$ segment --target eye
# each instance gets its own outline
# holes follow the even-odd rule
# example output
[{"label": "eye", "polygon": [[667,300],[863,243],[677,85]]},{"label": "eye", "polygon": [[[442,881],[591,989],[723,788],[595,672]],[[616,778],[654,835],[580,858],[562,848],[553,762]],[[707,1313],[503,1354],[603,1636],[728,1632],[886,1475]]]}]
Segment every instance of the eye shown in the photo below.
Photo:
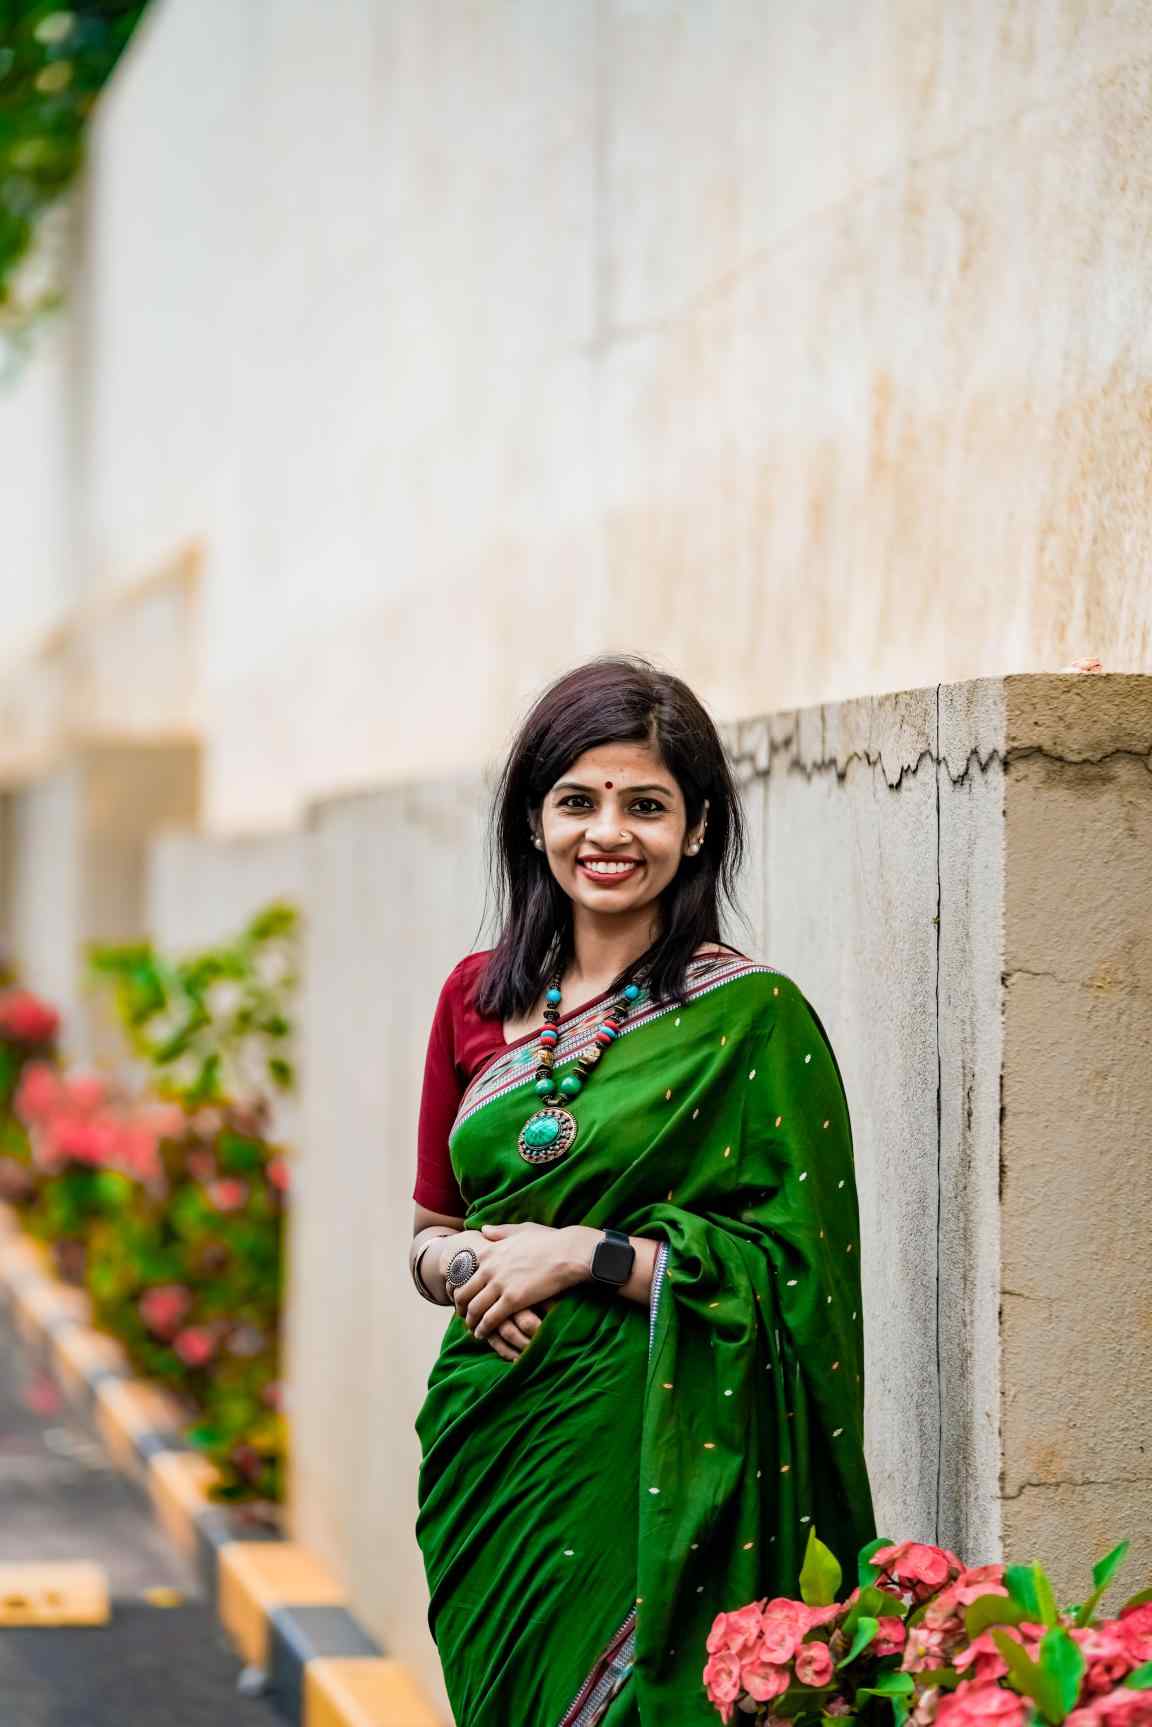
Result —
[{"label": "eye", "polygon": [[[642,814],[655,814],[664,813],[665,807],[659,800],[649,797],[643,797],[633,800],[633,808],[639,805],[650,805],[652,808],[641,811]],[[573,807],[577,804],[587,804],[589,800],[586,794],[567,794],[559,800],[558,808]]]}]

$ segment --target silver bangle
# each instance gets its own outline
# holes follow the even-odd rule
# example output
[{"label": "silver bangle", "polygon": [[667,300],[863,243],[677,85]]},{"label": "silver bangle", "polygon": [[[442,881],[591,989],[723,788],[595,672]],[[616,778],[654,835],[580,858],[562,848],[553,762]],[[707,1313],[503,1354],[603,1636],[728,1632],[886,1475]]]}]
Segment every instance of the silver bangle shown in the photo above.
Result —
[{"label": "silver bangle", "polygon": [[444,1239],[443,1235],[436,1235],[429,1238],[422,1246],[416,1255],[411,1267],[413,1280],[419,1292],[426,1300],[435,1305],[451,1305],[451,1296],[447,1301],[442,1301],[431,1292],[423,1281],[420,1270],[421,1263],[423,1256],[434,1241]]}]

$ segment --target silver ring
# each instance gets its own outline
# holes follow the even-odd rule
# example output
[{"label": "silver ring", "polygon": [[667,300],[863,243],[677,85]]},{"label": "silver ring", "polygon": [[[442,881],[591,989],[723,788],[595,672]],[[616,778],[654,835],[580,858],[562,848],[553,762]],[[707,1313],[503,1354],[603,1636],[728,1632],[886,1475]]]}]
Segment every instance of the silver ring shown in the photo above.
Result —
[{"label": "silver ring", "polygon": [[474,1250],[466,1246],[456,1252],[449,1263],[445,1276],[446,1285],[450,1288],[456,1288],[467,1282],[479,1269],[479,1259]]}]

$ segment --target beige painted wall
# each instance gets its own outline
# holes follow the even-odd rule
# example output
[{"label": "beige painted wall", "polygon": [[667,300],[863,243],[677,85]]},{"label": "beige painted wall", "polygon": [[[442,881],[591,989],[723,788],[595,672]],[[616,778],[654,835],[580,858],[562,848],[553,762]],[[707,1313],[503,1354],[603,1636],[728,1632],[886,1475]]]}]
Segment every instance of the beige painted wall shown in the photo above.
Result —
[{"label": "beige painted wall", "polygon": [[[1133,1221],[1152,1208],[1152,1169],[1145,1151],[1152,1104],[1147,991],[1152,881],[1152,677],[1017,677],[777,713],[727,729],[749,816],[753,849],[731,938],[797,979],[822,1016],[841,1063],[851,1108],[860,1197],[866,1336],[866,1442],[881,1533],[949,1544],[970,1561],[1042,1559],[1064,1600],[1081,1599],[1092,1563],[1126,1537],[1133,1551],[1112,1606],[1144,1580],[1152,1559],[1146,1513],[1152,1433],[1152,1360],[1144,1315],[1152,1303],[1152,1272]],[[418,1090],[428,1022],[442,976],[482,935],[481,822],[488,790],[477,778],[390,788],[316,808],[308,851],[309,991],[304,1044],[303,1158],[294,1223],[291,1313],[295,1525],[346,1577],[358,1609],[443,1704],[413,1529],[418,1451],[413,1425],[444,1319],[413,1295],[406,1273]]]},{"label": "beige painted wall", "polygon": [[[471,770],[500,752],[513,717],[545,677],[601,646],[648,651],[691,679],[721,718],[1000,672],[1052,669],[1090,653],[1115,670],[1152,669],[1147,446],[1146,186],[1152,161],[1151,22],[1145,3],[824,1],[802,7],[688,0],[342,0],[319,15],[309,0],[169,0],[154,9],[95,123],[82,296],[86,389],[77,456],[86,514],[77,578],[89,593],[158,567],[191,538],[205,543],[201,700],[211,824],[222,829],[289,822],[318,794]],[[0,442],[18,444],[28,399],[0,403]]]}]

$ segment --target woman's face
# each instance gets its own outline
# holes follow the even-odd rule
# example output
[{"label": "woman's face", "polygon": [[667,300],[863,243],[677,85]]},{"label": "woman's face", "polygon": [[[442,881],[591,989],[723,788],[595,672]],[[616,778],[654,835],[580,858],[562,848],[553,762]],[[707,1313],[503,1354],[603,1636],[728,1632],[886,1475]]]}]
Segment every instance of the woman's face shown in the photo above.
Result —
[{"label": "woman's face", "polygon": [[707,822],[707,802],[701,819],[688,832],[684,800],[678,784],[651,746],[632,743],[609,743],[585,752],[569,767],[544,798],[535,831],[541,835],[551,871],[570,899],[596,913],[634,912],[657,899],[701,837]]}]

